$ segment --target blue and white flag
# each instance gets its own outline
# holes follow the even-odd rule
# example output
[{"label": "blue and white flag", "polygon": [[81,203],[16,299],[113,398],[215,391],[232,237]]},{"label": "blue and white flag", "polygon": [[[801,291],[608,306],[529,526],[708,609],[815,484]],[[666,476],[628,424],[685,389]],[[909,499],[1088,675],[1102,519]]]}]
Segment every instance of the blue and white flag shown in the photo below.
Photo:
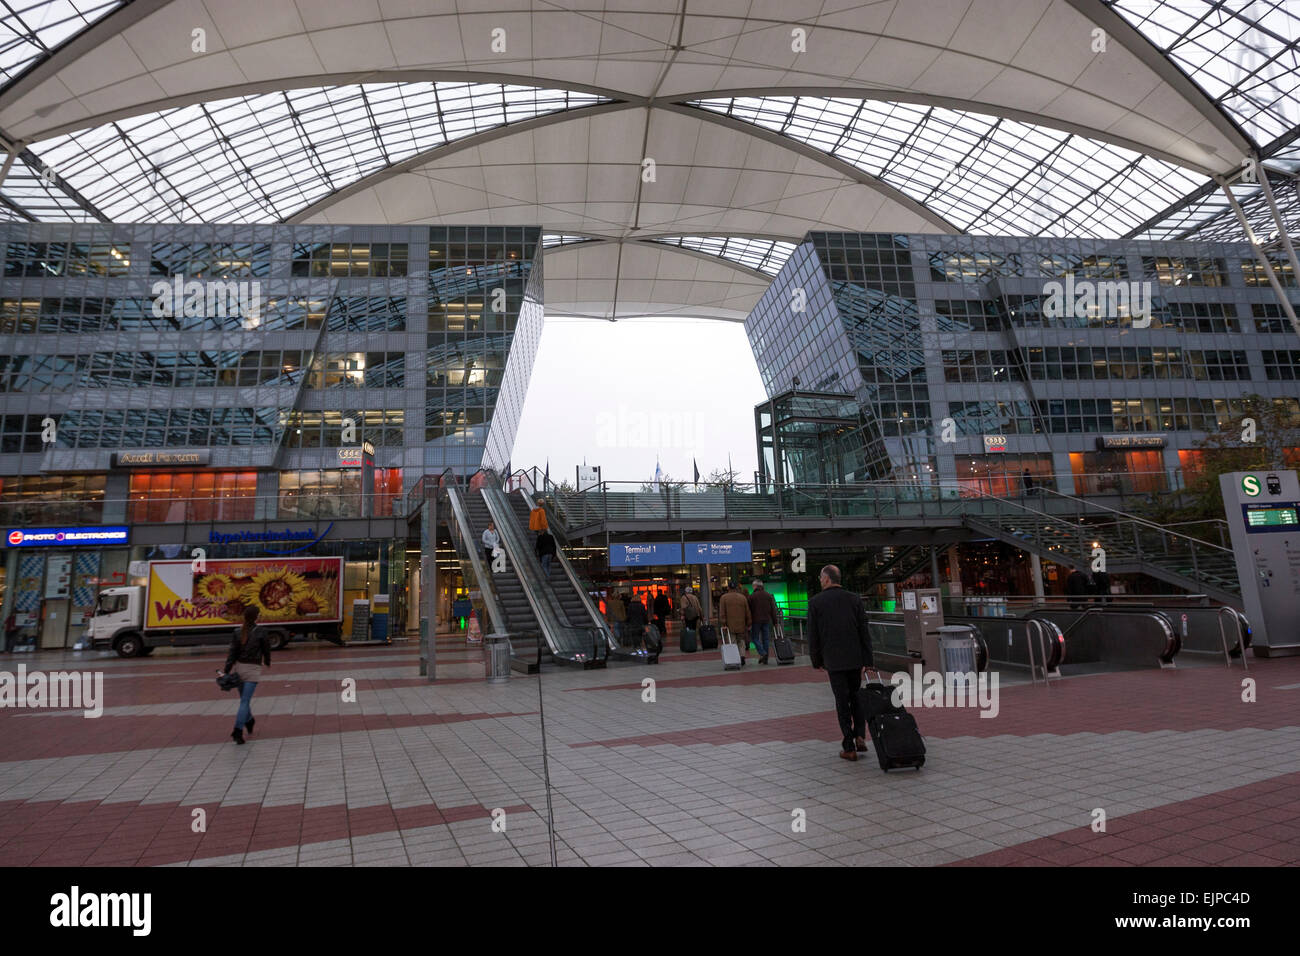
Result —
[{"label": "blue and white flag", "polygon": [[660,489],[661,473],[659,460],[657,458],[656,463],[656,468],[654,476],[653,488],[657,493]]}]

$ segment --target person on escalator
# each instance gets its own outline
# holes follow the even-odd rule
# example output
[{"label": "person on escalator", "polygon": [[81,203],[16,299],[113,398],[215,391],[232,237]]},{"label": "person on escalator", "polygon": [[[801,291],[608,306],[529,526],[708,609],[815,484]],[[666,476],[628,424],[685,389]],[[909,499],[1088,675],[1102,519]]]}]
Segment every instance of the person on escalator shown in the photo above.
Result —
[{"label": "person on escalator", "polygon": [[551,563],[556,551],[555,539],[544,527],[537,536],[535,549],[542,566],[543,572],[549,577]]},{"label": "person on escalator", "polygon": [[495,528],[495,523],[490,520],[482,535],[482,543],[485,550],[485,556],[487,564],[490,570],[493,559],[493,555],[500,542],[499,534]]},{"label": "person on escalator", "polygon": [[529,520],[529,530],[540,533],[548,531],[548,518],[541,498],[536,498],[534,506],[530,511]]}]

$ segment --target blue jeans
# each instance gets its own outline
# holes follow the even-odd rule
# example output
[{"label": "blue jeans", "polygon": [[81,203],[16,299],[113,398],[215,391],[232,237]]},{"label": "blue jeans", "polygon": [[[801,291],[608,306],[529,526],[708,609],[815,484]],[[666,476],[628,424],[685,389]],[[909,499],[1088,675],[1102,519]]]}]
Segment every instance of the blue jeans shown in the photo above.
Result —
[{"label": "blue jeans", "polygon": [[613,621],[612,625],[616,640],[621,644],[623,639],[623,630],[624,626],[623,622],[617,621]]},{"label": "blue jeans", "polygon": [[548,553],[543,555],[541,558],[541,565],[544,572],[549,577],[552,555]]},{"label": "blue jeans", "polygon": [[235,729],[242,730],[251,718],[251,701],[258,683],[245,681],[240,685],[240,703],[236,714]]},{"label": "blue jeans", "polygon": [[768,656],[769,650],[769,642],[771,631],[771,622],[756,622],[751,625],[751,639],[755,646],[756,651],[758,655],[763,657]]}]

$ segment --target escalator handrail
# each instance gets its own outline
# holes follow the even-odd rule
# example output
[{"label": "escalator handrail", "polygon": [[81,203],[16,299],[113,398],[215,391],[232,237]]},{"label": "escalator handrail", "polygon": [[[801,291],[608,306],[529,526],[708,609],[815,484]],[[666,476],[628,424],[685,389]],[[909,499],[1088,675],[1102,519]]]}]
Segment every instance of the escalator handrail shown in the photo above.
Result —
[{"label": "escalator handrail", "polygon": [[442,489],[447,497],[463,543],[463,547],[474,570],[478,588],[496,632],[508,627],[507,620],[502,613],[496,598],[495,589],[491,584],[491,575],[483,569],[482,555],[472,538],[472,529],[457,485],[453,483]]},{"label": "escalator handrail", "polygon": [[[1062,633],[1067,639],[1084,620],[1098,614],[1105,614],[1108,610],[1113,614],[1127,614],[1147,617],[1153,620],[1164,631],[1166,639],[1165,648],[1158,656],[1162,661],[1171,662],[1181,648],[1181,638],[1169,617],[1160,610],[1137,610],[1094,605],[1085,609]],[[1027,613],[1026,618],[1031,618],[1040,611],[1036,609]]]},{"label": "escalator handrail", "polygon": [[[613,632],[599,611],[587,590],[581,583],[562,549],[557,547],[555,556],[571,586],[576,593],[592,621],[594,626],[603,636],[608,649],[617,647]],[[522,487],[517,492],[531,505],[532,501]]]},{"label": "escalator handrail", "polygon": [[589,654],[585,650],[578,652],[566,647],[569,627],[561,624],[560,609],[553,606],[552,602],[543,598],[543,592],[540,587],[541,569],[522,539],[515,515],[503,490],[496,486],[487,486],[479,490],[501,537],[501,542],[513,566],[513,570],[520,581],[524,595],[533,611],[548,646],[556,659],[586,658]]}]

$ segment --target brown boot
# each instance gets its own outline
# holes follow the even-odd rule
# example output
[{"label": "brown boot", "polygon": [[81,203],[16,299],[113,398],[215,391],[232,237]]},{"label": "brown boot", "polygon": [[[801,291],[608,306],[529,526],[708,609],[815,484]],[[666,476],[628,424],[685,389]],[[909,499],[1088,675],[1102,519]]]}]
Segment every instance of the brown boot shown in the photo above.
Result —
[{"label": "brown boot", "polygon": [[868,748],[864,737],[857,737],[855,740],[855,747],[857,752],[866,752]]},{"label": "brown boot", "polygon": [[847,751],[841,751],[839,755],[842,759],[853,761],[857,761],[857,753],[851,749]]}]

